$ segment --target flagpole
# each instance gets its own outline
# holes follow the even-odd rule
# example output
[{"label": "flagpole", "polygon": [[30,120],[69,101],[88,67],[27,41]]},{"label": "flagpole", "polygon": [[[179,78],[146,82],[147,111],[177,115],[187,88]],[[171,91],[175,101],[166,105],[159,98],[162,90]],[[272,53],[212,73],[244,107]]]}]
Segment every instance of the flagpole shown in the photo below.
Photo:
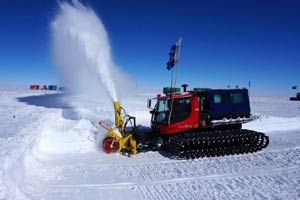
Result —
[{"label": "flagpole", "polygon": [[174,86],[171,87],[171,91],[174,93],[171,93],[171,104],[169,116],[168,123],[170,125],[173,108],[174,100],[174,95],[176,88],[175,90],[176,86],[177,79],[178,73],[178,64],[175,65],[176,71],[176,73],[174,82]]},{"label": "flagpole", "polygon": [[[172,68],[171,83],[171,105],[168,120],[168,124],[172,123],[171,122],[171,118],[173,109],[174,98],[174,94],[176,90],[176,84],[178,73],[178,65],[180,53],[181,41],[181,36],[178,41],[177,41],[175,45],[173,45],[169,54],[170,56],[170,61],[169,59],[167,70],[170,67]],[[173,71],[174,65],[175,63],[176,71],[174,82],[174,87],[173,84]],[[172,65],[172,66],[169,66],[169,62]]]},{"label": "flagpole", "polygon": [[173,82],[173,73],[174,69],[172,67],[171,79],[171,83],[170,87],[172,90]]}]

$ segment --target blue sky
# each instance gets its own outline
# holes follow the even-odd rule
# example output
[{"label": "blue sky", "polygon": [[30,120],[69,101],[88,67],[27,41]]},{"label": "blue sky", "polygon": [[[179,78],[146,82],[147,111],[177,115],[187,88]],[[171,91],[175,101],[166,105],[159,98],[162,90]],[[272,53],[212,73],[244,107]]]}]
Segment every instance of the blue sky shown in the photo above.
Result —
[{"label": "blue sky", "polygon": [[[154,89],[169,85],[171,73],[166,70],[166,63],[169,59],[168,54],[171,46],[181,35],[182,41],[178,80],[178,84],[187,83],[191,86],[200,87],[226,88],[227,85],[247,86],[250,79],[253,91],[262,93],[268,91],[273,93],[291,91],[291,86],[295,84],[300,86],[300,1],[280,0],[226,0],[198,1],[187,0],[183,1],[135,0],[117,0],[103,1],[90,0],[82,2],[94,9],[97,14],[102,20],[108,32],[112,48],[113,59],[118,66],[132,77],[141,87]],[[58,76],[51,60],[50,24],[58,10],[57,1],[0,0],[0,7],[0,84],[58,83]]]}]

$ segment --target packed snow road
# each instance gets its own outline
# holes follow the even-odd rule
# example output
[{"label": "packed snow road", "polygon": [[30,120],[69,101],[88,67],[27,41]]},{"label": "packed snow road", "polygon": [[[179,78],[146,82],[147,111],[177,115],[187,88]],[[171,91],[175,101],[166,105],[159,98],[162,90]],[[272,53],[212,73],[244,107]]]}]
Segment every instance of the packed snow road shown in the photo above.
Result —
[{"label": "packed snow road", "polygon": [[[105,131],[96,125],[99,120],[112,124],[113,115],[112,106],[106,103],[88,101],[84,103],[80,99],[72,98],[72,104],[61,93],[50,93],[23,91],[12,91],[4,90],[0,91],[1,103],[0,116],[1,121],[0,148],[0,199],[120,199],[186,199],[300,199],[300,102],[289,102],[287,98],[256,97],[252,98],[252,112],[261,117],[243,127],[264,132],[270,137],[270,145],[262,151],[252,154],[185,160],[170,159],[165,154],[157,152],[148,152],[129,157],[118,155],[107,155],[102,152],[99,143],[105,135]],[[145,108],[147,96],[140,95],[133,98],[124,100],[123,104],[131,114],[136,116],[138,124],[149,126],[150,116]]]}]

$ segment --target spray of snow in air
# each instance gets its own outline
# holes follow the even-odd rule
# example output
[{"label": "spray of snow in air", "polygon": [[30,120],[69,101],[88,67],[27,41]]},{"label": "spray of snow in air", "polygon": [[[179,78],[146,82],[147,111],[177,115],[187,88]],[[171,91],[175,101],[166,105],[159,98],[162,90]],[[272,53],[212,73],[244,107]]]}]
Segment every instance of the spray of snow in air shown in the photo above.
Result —
[{"label": "spray of snow in air", "polygon": [[108,95],[112,101],[117,101],[118,99],[115,81],[122,76],[120,70],[115,67],[111,57],[110,47],[107,33],[103,24],[92,9],[86,7],[79,2],[74,0],[71,4],[66,2],[60,2],[59,5],[60,9],[55,19],[51,24],[53,40],[53,46],[55,63],[59,68],[62,73],[64,83],[72,90],[91,91],[98,99]]}]

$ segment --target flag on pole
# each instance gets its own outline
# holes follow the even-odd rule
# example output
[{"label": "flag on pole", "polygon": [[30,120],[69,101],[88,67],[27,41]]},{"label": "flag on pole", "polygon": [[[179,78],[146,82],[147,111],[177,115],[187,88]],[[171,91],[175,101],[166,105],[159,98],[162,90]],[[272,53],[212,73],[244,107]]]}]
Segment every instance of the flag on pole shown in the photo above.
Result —
[{"label": "flag on pole", "polygon": [[176,44],[172,45],[169,55],[170,57],[169,61],[167,63],[167,69],[169,70],[171,69],[176,65],[174,64],[178,64],[179,60],[180,52],[181,40],[181,36],[178,41],[177,40]]}]

